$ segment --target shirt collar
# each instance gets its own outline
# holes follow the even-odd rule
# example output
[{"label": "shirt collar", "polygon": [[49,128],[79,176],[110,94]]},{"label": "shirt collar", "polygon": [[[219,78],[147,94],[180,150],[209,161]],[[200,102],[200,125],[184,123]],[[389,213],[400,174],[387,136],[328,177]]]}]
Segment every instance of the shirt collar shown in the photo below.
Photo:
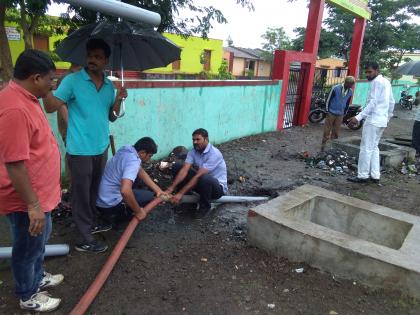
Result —
[{"label": "shirt collar", "polygon": [[[86,68],[82,68],[80,71],[82,76],[84,80],[88,81],[92,81],[91,77],[89,75],[86,70]],[[104,81],[105,84],[110,84],[111,82],[108,78],[107,79],[103,73]]]},{"label": "shirt collar", "polygon": [[9,83],[9,87],[24,95],[27,98],[32,100],[33,101],[38,103],[38,98],[31,93],[27,90],[15,82],[16,81],[10,80]]},{"label": "shirt collar", "polygon": [[208,144],[203,152],[204,153],[208,153],[210,150],[212,145],[209,143]]}]

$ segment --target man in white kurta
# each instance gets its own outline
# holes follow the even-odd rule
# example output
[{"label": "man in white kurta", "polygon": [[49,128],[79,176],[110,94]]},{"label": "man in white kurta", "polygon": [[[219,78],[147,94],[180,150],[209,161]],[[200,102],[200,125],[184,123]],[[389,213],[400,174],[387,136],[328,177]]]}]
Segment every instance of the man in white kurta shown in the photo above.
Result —
[{"label": "man in white kurta", "polygon": [[356,116],[352,118],[351,123],[355,124],[364,119],[365,121],[363,128],[358,163],[358,173],[357,177],[352,177],[347,180],[360,183],[371,181],[375,183],[379,183],[380,175],[380,153],[378,145],[384,130],[392,117],[395,103],[390,82],[379,73],[379,65],[375,62],[368,62],[365,67],[366,78],[370,81],[370,85],[366,107]]}]

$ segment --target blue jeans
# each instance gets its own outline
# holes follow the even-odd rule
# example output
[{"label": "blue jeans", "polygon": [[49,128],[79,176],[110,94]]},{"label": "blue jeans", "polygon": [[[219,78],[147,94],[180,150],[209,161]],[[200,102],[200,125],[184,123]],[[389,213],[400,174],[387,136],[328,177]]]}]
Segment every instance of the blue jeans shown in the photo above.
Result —
[{"label": "blue jeans", "polygon": [[50,212],[45,214],[45,225],[42,234],[35,237],[30,235],[28,231],[30,221],[27,212],[15,212],[7,215],[10,222],[13,242],[11,265],[16,287],[15,293],[20,299],[27,300],[37,291],[44,272],[43,264],[44,260],[45,246],[50,236],[52,225]]}]

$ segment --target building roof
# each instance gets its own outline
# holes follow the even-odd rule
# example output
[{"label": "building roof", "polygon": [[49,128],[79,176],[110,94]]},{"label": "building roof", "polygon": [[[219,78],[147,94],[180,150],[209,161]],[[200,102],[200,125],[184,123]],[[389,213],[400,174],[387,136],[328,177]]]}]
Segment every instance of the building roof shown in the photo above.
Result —
[{"label": "building roof", "polygon": [[229,47],[224,47],[225,52],[226,51],[234,53],[234,57],[247,59],[256,60],[265,60],[262,56],[264,52],[262,49],[256,48],[258,49],[246,48],[231,46],[227,46]]}]

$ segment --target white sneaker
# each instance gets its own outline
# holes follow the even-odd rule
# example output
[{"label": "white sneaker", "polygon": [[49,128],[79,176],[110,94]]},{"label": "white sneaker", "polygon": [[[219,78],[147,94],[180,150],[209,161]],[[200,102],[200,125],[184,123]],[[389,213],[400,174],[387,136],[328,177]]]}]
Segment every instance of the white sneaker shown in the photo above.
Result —
[{"label": "white sneaker", "polygon": [[40,290],[42,290],[46,288],[56,286],[64,281],[64,276],[61,274],[59,274],[53,275],[47,272],[44,272],[44,276],[41,281],[39,287]]},{"label": "white sneaker", "polygon": [[29,300],[25,301],[20,300],[20,307],[23,309],[27,310],[31,310],[41,312],[48,312],[57,309],[62,299],[58,298],[53,298],[48,295],[47,292],[39,292],[34,294],[33,294]]}]

